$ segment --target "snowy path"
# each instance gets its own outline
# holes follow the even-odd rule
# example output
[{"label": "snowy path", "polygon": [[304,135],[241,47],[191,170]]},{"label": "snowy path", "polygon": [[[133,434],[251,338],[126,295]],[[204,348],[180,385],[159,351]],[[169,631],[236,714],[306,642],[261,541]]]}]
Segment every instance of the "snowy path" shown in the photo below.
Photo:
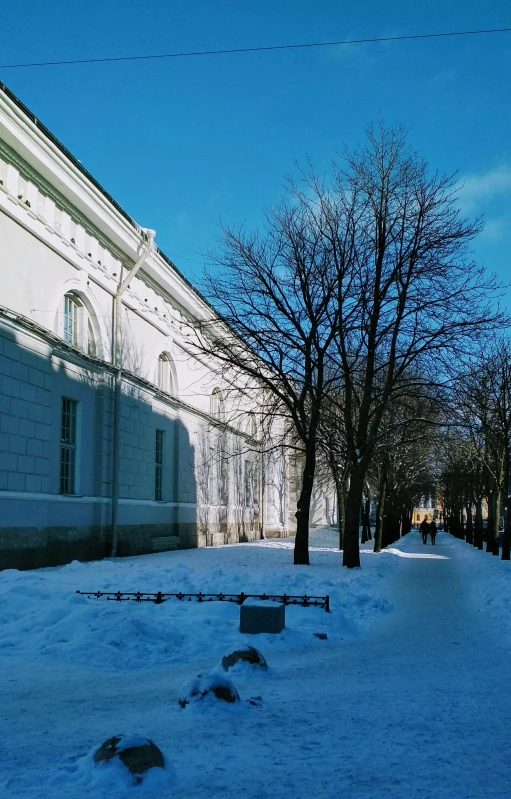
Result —
[{"label": "snowy path", "polygon": [[[190,675],[190,662],[126,672],[102,672],[84,665],[1,655],[3,681],[0,791],[3,799],[103,799],[101,791],[71,783],[73,764],[94,742],[125,729],[141,730],[159,743],[176,768],[176,783],[171,789],[152,793],[143,786],[128,792],[131,796],[188,799],[333,799],[338,797],[387,799],[506,798],[511,795],[508,773],[511,700],[507,686],[511,646],[509,605],[489,601],[503,591],[509,596],[509,566],[441,533],[435,547],[424,547],[419,536],[412,532],[394,550],[378,556],[364,552],[362,574],[376,563],[384,576],[384,587],[395,612],[379,616],[371,628],[357,637],[330,637],[301,649],[271,650],[272,642],[260,642],[272,669],[264,676],[240,672],[232,676],[243,698],[262,695],[261,708],[244,702],[240,708],[178,709],[176,701],[181,681]],[[207,666],[206,657],[193,663],[195,672]],[[127,799],[126,792],[109,791],[110,798]],[[320,611],[301,611],[305,615],[321,621]],[[246,562],[248,549],[238,548]],[[221,552],[199,556],[221,558]],[[397,559],[399,568],[386,568]]]},{"label": "snowy path", "polygon": [[[325,697],[320,715],[338,713],[341,719],[336,744],[339,760],[329,753],[330,768],[336,770],[331,793],[325,789],[324,797],[342,792],[351,797],[464,797],[509,797],[509,726],[511,719],[511,699],[506,686],[510,662],[509,625],[500,643],[494,630],[489,630],[484,615],[477,611],[477,595],[471,592],[468,580],[487,579],[486,571],[478,575],[473,572],[484,556],[446,535],[439,535],[435,549],[423,545],[418,535],[412,534],[400,544],[411,554],[443,556],[447,559],[417,557],[407,559],[406,568],[397,573],[392,600],[397,611],[367,637],[345,643],[339,667],[342,676],[332,697]],[[325,671],[333,666],[334,657],[324,664]],[[494,566],[488,555],[485,565]]]}]

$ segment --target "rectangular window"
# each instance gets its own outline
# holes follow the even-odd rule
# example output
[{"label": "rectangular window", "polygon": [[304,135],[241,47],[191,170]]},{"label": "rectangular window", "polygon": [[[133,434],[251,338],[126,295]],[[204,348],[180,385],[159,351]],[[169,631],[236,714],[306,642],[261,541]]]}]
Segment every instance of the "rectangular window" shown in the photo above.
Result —
[{"label": "rectangular window", "polygon": [[157,429],[155,439],[155,501],[162,501],[163,471],[163,441],[164,431]]},{"label": "rectangular window", "polygon": [[64,322],[63,337],[66,342],[67,343],[73,346],[78,346],[78,309],[77,305],[71,297],[65,295],[64,302]]},{"label": "rectangular window", "polygon": [[249,461],[245,461],[245,507],[249,508],[253,507],[253,501],[254,500],[253,493],[253,464]]},{"label": "rectangular window", "polygon": [[77,402],[73,400],[63,397],[61,408],[60,463],[60,494],[75,494],[76,484],[76,450]]}]

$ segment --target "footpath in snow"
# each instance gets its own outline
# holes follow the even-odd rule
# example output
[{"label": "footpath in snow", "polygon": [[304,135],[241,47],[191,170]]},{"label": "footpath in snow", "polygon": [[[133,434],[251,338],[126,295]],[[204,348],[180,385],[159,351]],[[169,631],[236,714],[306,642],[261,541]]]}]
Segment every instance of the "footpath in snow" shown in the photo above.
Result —
[{"label": "footpath in snow", "polygon": [[[127,799],[138,797],[194,799],[332,799],[336,797],[509,798],[509,732],[511,703],[507,686],[511,648],[511,565],[440,532],[436,546],[424,545],[415,531],[378,556],[364,549],[361,570],[343,570],[333,530],[312,533],[311,567],[293,567],[291,541],[273,541],[65,566],[28,572],[0,572],[0,687],[1,691],[0,796],[4,799]],[[239,608],[231,604],[170,601],[161,606],[88,600],[75,594],[76,589],[330,594],[332,613],[316,608],[288,607],[286,629],[279,635],[243,636],[238,632]],[[237,705],[205,703],[180,709],[177,701],[183,681],[217,668],[222,656],[244,643],[257,646],[269,662],[268,673],[243,667],[229,673],[243,700]],[[166,769],[154,769],[138,787],[110,766],[92,767],[91,754],[105,739],[120,733],[139,733],[153,739],[166,756]]]}]

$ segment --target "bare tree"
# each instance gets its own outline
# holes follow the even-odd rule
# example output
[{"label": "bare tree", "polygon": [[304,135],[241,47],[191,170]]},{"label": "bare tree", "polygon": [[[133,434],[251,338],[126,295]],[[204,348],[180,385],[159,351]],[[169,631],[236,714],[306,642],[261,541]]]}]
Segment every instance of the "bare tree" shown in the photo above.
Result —
[{"label": "bare tree", "polygon": [[420,393],[431,381],[431,372],[443,374],[445,361],[455,352],[471,351],[487,330],[503,323],[502,315],[492,305],[499,284],[470,260],[469,247],[482,225],[462,219],[457,208],[455,177],[429,172],[427,164],[408,147],[402,129],[369,128],[365,144],[333,165],[333,180],[319,179],[310,168],[298,185],[290,181],[290,199],[267,214],[264,232],[249,234],[244,229],[224,230],[223,248],[213,259],[214,269],[207,282],[206,294],[226,324],[221,326],[213,313],[196,328],[195,348],[238,376],[271,394],[273,408],[296,438],[303,454],[303,471],[297,507],[296,563],[308,563],[308,527],[320,423],[326,398],[341,394],[349,488],[346,499],[343,565],[359,567],[359,520],[366,474],[378,445],[382,421],[389,404],[398,397]]},{"label": "bare tree", "polygon": [[332,270],[328,243],[323,238],[316,208],[296,197],[267,213],[264,234],[248,233],[244,229],[224,230],[223,246],[219,254],[213,257],[213,268],[206,282],[205,292],[222,319],[221,324],[215,312],[200,322],[189,336],[189,344],[197,353],[204,354],[219,368],[228,372],[231,381],[241,383],[256,396],[264,389],[268,398],[266,413],[277,419],[285,432],[293,432],[282,440],[288,446],[298,446],[302,456],[302,474],[296,513],[297,523],[294,564],[309,564],[308,539],[310,506],[316,465],[317,433],[324,398],[328,393],[331,380],[326,371],[327,356],[338,328],[338,319],[335,311],[336,275]]},{"label": "bare tree", "polygon": [[[487,344],[470,372],[458,382],[457,404],[461,420],[470,439],[472,459],[480,463],[484,489],[488,504],[487,551],[499,555],[499,523],[504,510],[504,534],[502,552],[502,559],[510,560],[511,538],[511,499],[509,495],[511,475],[511,344],[508,338],[495,338]],[[465,485],[470,472],[475,470],[473,465],[471,469],[465,468]]]},{"label": "bare tree", "polygon": [[337,296],[338,333],[334,341],[343,389],[344,426],[351,481],[346,503],[346,521],[343,562],[347,567],[359,567],[359,520],[365,477],[378,443],[381,424],[388,405],[395,397],[419,392],[431,381],[430,373],[443,374],[443,362],[456,351],[472,350],[487,330],[503,322],[501,314],[491,306],[499,284],[469,259],[469,246],[482,226],[459,217],[454,177],[429,172],[426,163],[407,146],[402,129],[369,128],[366,143],[334,167],[334,184],[327,188],[310,175],[307,188],[321,211],[316,218],[327,227],[322,236],[330,240],[330,258],[338,277]]}]

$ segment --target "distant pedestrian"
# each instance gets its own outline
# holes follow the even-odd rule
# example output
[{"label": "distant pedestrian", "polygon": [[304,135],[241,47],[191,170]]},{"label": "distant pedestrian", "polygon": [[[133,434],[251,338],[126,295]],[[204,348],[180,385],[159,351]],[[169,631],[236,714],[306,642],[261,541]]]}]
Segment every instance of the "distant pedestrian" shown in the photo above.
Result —
[{"label": "distant pedestrian", "polygon": [[431,539],[433,546],[435,543],[437,532],[437,528],[436,524],[434,520],[433,519],[429,526],[429,534],[431,535]]},{"label": "distant pedestrian", "polygon": [[423,542],[423,544],[427,544],[427,538],[429,530],[429,525],[426,516],[420,525],[420,530]]}]

